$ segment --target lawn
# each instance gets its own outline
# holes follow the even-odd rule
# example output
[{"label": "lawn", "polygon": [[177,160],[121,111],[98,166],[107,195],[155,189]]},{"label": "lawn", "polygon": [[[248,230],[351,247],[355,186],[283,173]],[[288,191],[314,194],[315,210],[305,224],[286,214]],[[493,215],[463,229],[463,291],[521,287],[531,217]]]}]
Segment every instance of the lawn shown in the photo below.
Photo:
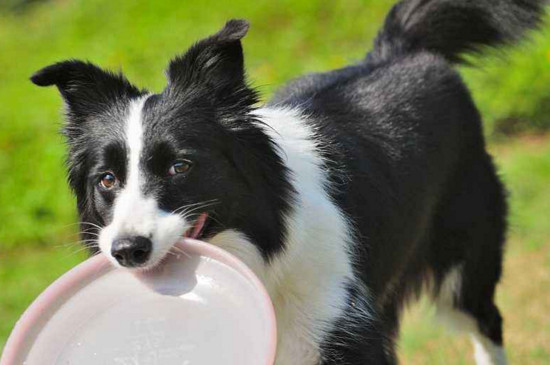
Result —
[{"label": "lawn", "polygon": [[[511,363],[522,364],[550,364],[550,317],[548,313],[550,302],[550,227],[547,223],[550,204],[550,189],[545,189],[550,179],[550,136],[525,137],[491,146],[511,194],[512,212],[511,231],[506,258],[504,278],[498,292],[498,302],[505,318],[505,334]],[[44,248],[10,249],[0,257],[0,286],[2,293],[0,300],[0,348],[18,317],[35,296],[55,278],[86,257],[77,244],[67,239],[65,244],[54,244]],[[453,334],[435,322],[433,309],[424,301],[407,312],[400,347],[400,356],[404,364],[470,364],[472,359],[472,350],[467,336]]]},{"label": "lawn", "polygon": [[[281,0],[233,1],[229,7],[213,0],[159,1],[135,0],[108,1],[104,0],[7,0],[0,3],[0,159],[0,248],[0,347],[20,314],[36,295],[53,280],[86,256],[79,251],[74,200],[65,182],[63,139],[56,133],[61,125],[61,101],[54,89],[37,89],[28,80],[28,75],[47,64],[67,58],[87,59],[114,70],[123,69],[131,80],[154,91],[160,91],[165,82],[163,70],[170,58],[186,49],[192,42],[217,30],[230,17],[242,17],[251,20],[252,28],[244,43],[250,78],[266,98],[284,81],[303,73],[340,67],[363,57],[393,0],[371,0],[311,1]],[[497,55],[475,62],[480,68],[461,70],[484,116],[487,137],[511,192],[512,226],[503,283],[498,298],[506,319],[506,334],[512,361],[523,364],[550,363],[550,317],[545,312],[550,304],[550,228],[547,223],[550,202],[550,139],[542,134],[550,125],[550,28],[549,22],[531,41],[512,49],[505,55]],[[407,314],[400,355],[404,363],[469,363],[472,351],[464,335],[456,338],[432,323],[433,310],[425,303],[415,307]],[[502,135],[526,131],[530,137],[510,138]],[[25,2],[27,6],[13,6]]]},{"label": "lawn", "polygon": [[[550,203],[550,191],[547,187],[550,180],[550,135],[515,139],[504,144],[493,144],[491,148],[511,195],[511,224],[504,269],[504,275],[497,293],[497,302],[504,316],[504,328],[510,364],[550,364],[550,291],[550,226],[548,222]],[[404,364],[472,364],[472,348],[468,336],[455,333],[438,324],[434,318],[434,308],[424,301],[414,306],[406,314],[403,334],[400,343],[400,357]]]}]

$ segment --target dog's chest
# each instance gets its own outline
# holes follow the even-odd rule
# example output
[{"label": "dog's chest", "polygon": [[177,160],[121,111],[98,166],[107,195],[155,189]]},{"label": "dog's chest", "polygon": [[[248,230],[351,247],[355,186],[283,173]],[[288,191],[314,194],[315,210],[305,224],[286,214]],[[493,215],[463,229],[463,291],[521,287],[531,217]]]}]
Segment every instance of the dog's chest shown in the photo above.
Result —
[{"label": "dog's chest", "polygon": [[259,115],[264,123],[270,127],[266,131],[281,150],[282,158],[290,172],[291,182],[296,194],[290,212],[285,216],[286,236],[284,249],[273,257],[269,263],[265,263],[256,247],[237,231],[226,231],[215,237],[212,242],[222,246],[242,259],[257,273],[269,292],[276,310],[278,329],[278,347],[276,365],[315,365],[319,363],[321,354],[320,346],[327,334],[331,331],[336,320],[342,316],[347,300],[346,284],[353,280],[351,249],[353,237],[349,222],[327,192],[328,182],[313,132],[296,113],[290,111],[260,110]]}]

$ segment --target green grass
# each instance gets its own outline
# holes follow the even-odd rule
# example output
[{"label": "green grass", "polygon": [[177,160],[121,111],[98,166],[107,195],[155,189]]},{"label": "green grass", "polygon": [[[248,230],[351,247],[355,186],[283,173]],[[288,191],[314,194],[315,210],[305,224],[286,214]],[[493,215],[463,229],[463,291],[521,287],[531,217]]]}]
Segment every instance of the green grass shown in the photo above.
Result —
[{"label": "green grass", "polygon": [[[492,150],[511,195],[511,229],[505,263],[504,275],[497,296],[497,302],[501,309],[505,320],[505,339],[511,363],[522,364],[550,364],[550,317],[547,312],[550,307],[550,296],[548,292],[550,285],[550,226],[548,222],[548,209],[550,205],[550,191],[546,188],[550,179],[550,136],[522,138],[491,146]],[[472,348],[467,336],[453,333],[442,326],[438,326],[434,316],[434,309],[426,300],[407,311],[400,346],[400,356],[405,364],[469,364],[473,361]]]},{"label": "green grass", "polygon": [[[266,98],[286,80],[304,73],[340,67],[363,57],[393,0],[335,1],[262,0],[254,1],[236,0],[228,4],[213,0],[159,1],[135,0],[56,0],[35,2],[12,13],[6,10],[22,0],[9,0],[0,6],[0,172],[0,286],[0,344],[5,338],[17,317],[38,293],[57,276],[82,259],[82,255],[71,255],[56,246],[76,240],[74,200],[67,187],[63,164],[65,148],[57,132],[61,125],[61,100],[54,89],[41,89],[33,86],[27,79],[33,72],[50,63],[69,58],[88,59],[113,70],[123,69],[132,81],[154,91],[161,90],[165,82],[163,70],[171,57],[184,51],[192,42],[216,31],[229,17],[249,18],[253,27],[244,42],[247,67],[251,79]],[[507,273],[499,299],[510,318],[512,357],[518,363],[548,363],[550,336],[549,322],[544,309],[550,306],[543,284],[548,286],[550,229],[547,220],[550,203],[550,150],[548,139],[532,138],[492,145],[503,167],[502,173],[512,190],[512,235],[507,264]],[[506,57],[491,57],[476,62],[481,68],[461,70],[484,116],[487,136],[526,130],[547,130],[550,123],[550,22],[531,41],[511,50]],[[401,344],[403,357],[410,363],[466,363],[470,362],[469,346],[464,338],[456,342],[440,329],[429,324],[430,308],[425,305],[410,312]]]},{"label": "green grass", "polygon": [[494,137],[528,131],[542,131],[550,129],[550,90],[549,86],[550,76],[550,27],[546,26],[545,31],[534,33],[532,39],[518,46],[510,54],[502,53],[495,53],[496,57],[482,58],[475,63],[480,67],[464,69],[463,73],[484,118],[487,134]]},{"label": "green grass", "polygon": [[[230,7],[220,5],[219,1],[205,0],[167,1],[128,0],[122,1],[91,0],[55,1],[34,2],[12,14],[5,10],[0,12],[0,124],[0,210],[0,247],[17,247],[21,245],[43,245],[74,233],[74,227],[66,227],[75,220],[74,202],[66,185],[63,164],[65,147],[57,132],[61,124],[61,101],[55,90],[35,88],[28,80],[29,75],[47,64],[67,58],[89,59],[105,67],[124,70],[132,81],[155,91],[161,90],[165,82],[163,70],[171,57],[183,51],[193,42],[217,30],[230,17],[243,17],[251,20],[252,28],[244,43],[250,77],[266,97],[286,80],[306,72],[325,70],[345,65],[363,57],[393,0],[296,1],[284,0],[233,1]],[[510,56],[504,59],[494,57],[481,63],[482,69],[465,70],[465,76],[487,120],[488,135],[492,133],[499,121],[521,120],[520,125],[538,129],[549,125],[550,59],[550,24],[531,41],[510,52]],[[5,7],[9,8],[22,0],[11,0]]]},{"label": "green grass", "polygon": [[[511,194],[511,222],[512,226],[505,266],[505,274],[497,297],[505,318],[505,331],[509,354],[515,364],[547,364],[550,359],[550,316],[546,313],[550,307],[550,227],[547,223],[548,211],[550,204],[550,190],[545,188],[550,179],[550,136],[539,138],[525,138],[502,144],[493,145],[492,149]],[[73,253],[79,249],[76,244],[61,244],[46,248],[10,249],[0,255],[0,287],[2,291],[0,298],[0,349],[18,317],[39,293],[57,277],[84,258],[84,253]],[[407,313],[400,345],[400,356],[405,364],[470,364],[472,357],[470,344],[466,336],[454,336],[444,328],[436,325],[433,317],[434,311],[425,300]]]},{"label": "green grass", "polygon": [[[253,28],[245,42],[247,61],[251,77],[266,95],[285,80],[304,72],[338,67],[363,56],[389,2],[378,2],[374,8],[352,2],[290,1],[273,2],[269,1],[234,1],[231,7],[219,6],[219,2],[196,0],[182,2],[156,1],[120,1],[76,0],[72,1],[51,1],[27,7],[25,12],[18,15],[0,15],[0,101],[0,173],[4,177],[0,182],[0,247],[16,247],[20,245],[42,245],[74,233],[74,227],[66,227],[75,220],[74,202],[66,185],[63,164],[65,147],[57,132],[61,124],[61,100],[54,89],[38,89],[27,80],[33,72],[50,63],[68,58],[88,59],[115,70],[123,68],[132,81],[156,91],[161,90],[165,83],[163,72],[170,58],[184,51],[193,42],[216,31],[230,17],[247,17],[253,22]],[[343,18],[350,19],[340,25]]]}]

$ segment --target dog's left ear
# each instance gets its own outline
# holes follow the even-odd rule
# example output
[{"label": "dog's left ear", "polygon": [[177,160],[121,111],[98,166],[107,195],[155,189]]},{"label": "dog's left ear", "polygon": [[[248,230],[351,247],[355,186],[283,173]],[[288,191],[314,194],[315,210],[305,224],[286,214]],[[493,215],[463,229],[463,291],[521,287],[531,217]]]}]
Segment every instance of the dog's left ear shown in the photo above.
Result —
[{"label": "dog's left ear", "polygon": [[233,19],[228,21],[222,29],[217,33],[196,43],[183,55],[172,60],[167,71],[168,78],[170,87],[182,90],[192,87],[205,87],[212,93],[218,95],[245,87],[245,77],[243,55],[241,40],[246,34],[249,28],[249,23],[244,20]]},{"label": "dog's left ear", "polygon": [[43,68],[31,76],[31,81],[38,86],[57,86],[67,106],[67,112],[68,122],[78,124],[84,121],[90,116],[105,110],[114,103],[130,98],[134,98],[144,93],[129,82],[123,75],[106,71],[91,63],[78,60],[66,60]]}]

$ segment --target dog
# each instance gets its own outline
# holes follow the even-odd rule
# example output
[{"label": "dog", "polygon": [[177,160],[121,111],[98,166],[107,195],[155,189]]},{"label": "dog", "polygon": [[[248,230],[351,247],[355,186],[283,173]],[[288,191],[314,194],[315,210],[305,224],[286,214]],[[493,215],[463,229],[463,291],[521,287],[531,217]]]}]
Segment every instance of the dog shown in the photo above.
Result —
[{"label": "dog", "polygon": [[144,271],[157,265],[182,236],[200,239],[223,248],[243,260],[264,283],[274,303],[279,331],[276,365],[336,365],[395,364],[400,313],[407,302],[426,292],[436,305],[438,313],[473,336],[477,364],[505,364],[501,316],[493,298],[501,274],[507,210],[505,190],[486,151],[479,112],[454,66],[465,63],[464,55],[516,41],[541,21],[543,0],[402,0],[391,9],[370,51],[363,60],[340,69],[307,75],[290,82],[262,106],[257,93],[246,81],[241,40],[250,28],[245,20],[230,20],[220,31],[200,41],[169,63],[166,88],[158,95],[136,87],[121,74],[104,70],[91,63],[72,59],[47,66],[30,77],[37,86],[56,85],[65,101],[68,179],[75,194],[85,242],[108,257],[114,265]]}]

